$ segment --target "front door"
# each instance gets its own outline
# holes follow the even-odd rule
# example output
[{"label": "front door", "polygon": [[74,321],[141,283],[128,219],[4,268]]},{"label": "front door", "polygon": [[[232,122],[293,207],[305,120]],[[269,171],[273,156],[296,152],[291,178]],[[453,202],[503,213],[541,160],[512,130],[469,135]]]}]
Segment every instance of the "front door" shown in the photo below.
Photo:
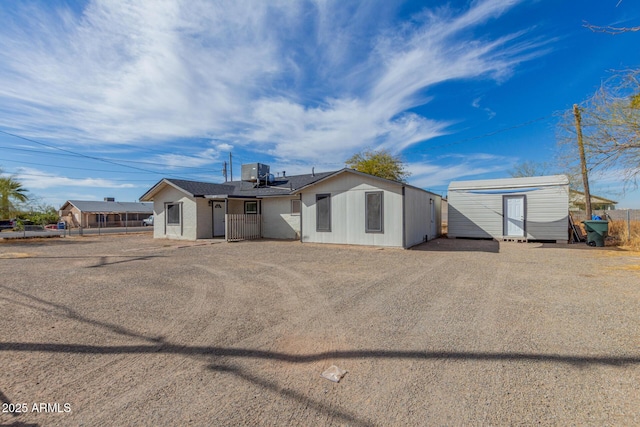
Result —
[{"label": "front door", "polygon": [[504,196],[504,235],[511,237],[525,237],[525,196]]},{"label": "front door", "polygon": [[213,200],[213,237],[225,237],[225,201],[217,201]]}]

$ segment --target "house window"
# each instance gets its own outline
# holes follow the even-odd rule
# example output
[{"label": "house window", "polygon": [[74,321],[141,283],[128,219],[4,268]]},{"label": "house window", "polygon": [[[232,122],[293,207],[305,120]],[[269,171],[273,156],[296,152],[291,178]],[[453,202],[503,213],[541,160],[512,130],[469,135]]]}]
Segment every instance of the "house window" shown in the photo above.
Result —
[{"label": "house window", "polygon": [[366,233],[383,233],[383,194],[382,190],[377,192],[365,192],[365,210],[366,224],[365,229]]},{"label": "house window", "polygon": [[258,212],[258,205],[257,201],[245,201],[244,207],[245,213],[246,214],[257,214]]},{"label": "house window", "polygon": [[181,203],[167,203],[166,206],[167,220],[167,224],[174,225],[179,225],[181,222]]},{"label": "house window", "polygon": [[297,199],[293,199],[295,200],[291,200],[291,215],[300,215],[301,209],[301,200]]},{"label": "house window", "polygon": [[316,231],[321,232],[331,232],[331,201],[330,194],[316,194]]}]

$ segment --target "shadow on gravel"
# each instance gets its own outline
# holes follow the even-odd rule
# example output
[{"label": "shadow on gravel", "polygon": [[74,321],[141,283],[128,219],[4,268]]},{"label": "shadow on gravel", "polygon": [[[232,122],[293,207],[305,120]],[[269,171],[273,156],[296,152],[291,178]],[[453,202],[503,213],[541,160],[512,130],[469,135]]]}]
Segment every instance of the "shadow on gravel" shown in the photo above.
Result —
[{"label": "shadow on gravel", "polygon": [[369,426],[374,424],[359,419],[354,415],[338,409],[329,405],[314,400],[304,395],[290,389],[284,388],[280,386],[276,383],[250,374],[238,367],[233,366],[211,365],[207,368],[212,371],[223,373],[229,373],[241,379],[263,388],[282,395],[283,396],[299,402],[306,407],[310,407],[319,412],[324,413],[332,417],[338,418],[350,425],[355,426]]},{"label": "shadow on gravel", "polygon": [[41,425],[37,424],[27,423],[19,422],[15,422],[11,424],[0,424],[0,427],[38,427]]},{"label": "shadow on gravel", "polygon": [[536,245],[536,249],[570,249],[574,250],[597,251],[612,251],[616,252],[625,250],[619,248],[615,246],[595,247],[589,246],[586,243],[582,242],[583,243],[566,244],[546,243],[542,243],[537,246]]},{"label": "shadow on gravel", "polygon": [[499,253],[500,246],[498,241],[481,239],[459,239],[437,238],[413,247],[409,250],[420,251],[445,252],[476,252]]},{"label": "shadow on gravel", "polygon": [[0,245],[5,246],[17,247],[20,246],[27,246],[31,247],[36,246],[75,246],[83,244],[95,243],[96,242],[88,239],[69,239],[52,237],[54,238],[40,238],[36,237],[23,239],[21,238],[5,238],[0,235]]},{"label": "shadow on gravel", "polygon": [[21,297],[31,301],[31,303],[20,302],[16,297],[10,298],[4,296],[0,296],[0,300],[5,300],[11,303],[23,306],[38,311],[44,312],[50,315],[56,315],[105,329],[117,334],[139,339],[154,343],[163,343],[164,337],[149,337],[145,335],[137,333],[121,326],[91,319],[66,306],[48,301],[19,290],[6,286],[0,284],[0,288],[15,294],[18,298]]},{"label": "shadow on gravel", "polygon": [[190,355],[221,357],[233,357],[243,359],[266,359],[294,363],[306,363],[336,358],[349,359],[369,358],[374,359],[454,360],[501,361],[514,361],[549,362],[569,364],[579,368],[583,368],[591,365],[620,366],[640,364],[640,356],[633,357],[605,356],[588,356],[532,353],[511,353],[432,351],[399,351],[369,349],[365,350],[347,350],[301,355],[252,349],[218,347],[212,346],[194,346],[178,345],[160,341],[157,345],[133,345],[105,346],[74,344],[42,343],[0,342],[0,351],[60,353],[109,354],[143,354],[148,353]]},{"label": "shadow on gravel", "polygon": [[35,259],[49,259],[62,260],[66,259],[70,260],[91,259],[96,259],[97,261],[95,265],[87,266],[83,268],[94,268],[136,261],[143,261],[155,258],[163,258],[166,256],[158,255],[130,256],[113,255],[115,256],[29,256],[22,258],[9,258],[13,260],[29,260],[29,262]]},{"label": "shadow on gravel", "polygon": [[[0,402],[1,402],[8,405],[12,404],[11,400],[1,391],[0,392]],[[15,417],[19,415],[19,413],[9,411],[10,414]],[[1,424],[0,427],[2,426]]]}]

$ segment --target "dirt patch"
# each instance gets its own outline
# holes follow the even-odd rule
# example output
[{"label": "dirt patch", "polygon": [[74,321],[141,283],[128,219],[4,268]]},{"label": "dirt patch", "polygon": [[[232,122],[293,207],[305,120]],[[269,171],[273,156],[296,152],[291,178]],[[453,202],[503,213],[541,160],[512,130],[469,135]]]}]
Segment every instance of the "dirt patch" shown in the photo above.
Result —
[{"label": "dirt patch", "polygon": [[[547,424],[636,425],[640,423],[640,364],[638,307],[640,303],[636,257],[626,252],[583,245],[528,244],[438,239],[410,250],[379,250],[375,248],[271,241],[229,243],[206,242],[185,243],[133,236],[108,236],[0,245],[0,321],[4,332],[0,338],[0,398],[5,408],[19,411],[0,413],[0,424],[77,425],[388,425]],[[338,384],[327,381],[319,375],[333,364],[349,372]]]}]

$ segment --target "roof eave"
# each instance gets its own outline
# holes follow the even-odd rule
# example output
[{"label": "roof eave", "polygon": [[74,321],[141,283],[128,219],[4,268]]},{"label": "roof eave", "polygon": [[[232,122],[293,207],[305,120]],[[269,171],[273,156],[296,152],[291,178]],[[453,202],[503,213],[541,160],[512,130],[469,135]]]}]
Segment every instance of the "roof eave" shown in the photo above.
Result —
[{"label": "roof eave", "polygon": [[166,178],[164,178],[158,182],[139,199],[141,202],[148,201],[150,202],[153,201],[153,197],[166,186],[168,185],[192,197],[196,197],[195,195],[189,192],[175,184]]}]

